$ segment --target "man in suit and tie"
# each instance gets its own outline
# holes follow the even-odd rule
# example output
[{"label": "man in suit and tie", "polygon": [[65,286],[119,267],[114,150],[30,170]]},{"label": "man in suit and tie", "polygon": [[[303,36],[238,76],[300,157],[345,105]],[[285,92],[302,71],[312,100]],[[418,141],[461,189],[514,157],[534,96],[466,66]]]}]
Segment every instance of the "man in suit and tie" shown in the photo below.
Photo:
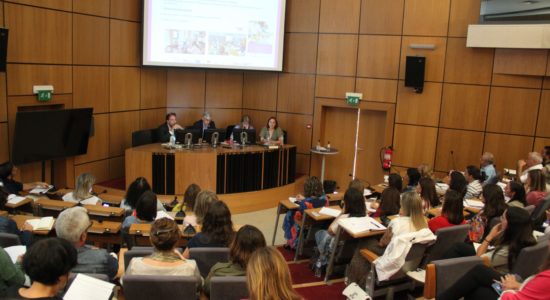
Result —
[{"label": "man in suit and tie", "polygon": [[197,129],[201,130],[201,135],[204,139],[204,131],[207,129],[214,129],[216,128],[215,123],[211,118],[209,112],[204,112],[202,118],[196,122],[194,123],[193,127]]},{"label": "man in suit and tie", "polygon": [[175,134],[173,130],[180,129],[184,129],[179,125],[177,124],[176,115],[174,112],[171,112],[166,115],[166,122],[162,124],[158,127],[157,132],[158,138],[160,143],[165,143],[170,141],[170,137]]}]

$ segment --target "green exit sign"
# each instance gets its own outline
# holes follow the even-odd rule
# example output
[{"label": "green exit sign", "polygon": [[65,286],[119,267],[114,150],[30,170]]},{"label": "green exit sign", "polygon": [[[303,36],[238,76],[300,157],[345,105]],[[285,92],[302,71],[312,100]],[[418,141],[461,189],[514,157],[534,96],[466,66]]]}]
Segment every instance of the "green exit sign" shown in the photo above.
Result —
[{"label": "green exit sign", "polygon": [[43,91],[38,91],[37,98],[38,96],[38,101],[45,102],[50,101],[52,98],[52,92],[50,91],[45,90]]},{"label": "green exit sign", "polygon": [[353,106],[357,106],[362,98],[362,93],[346,93],[346,103],[349,105]]}]

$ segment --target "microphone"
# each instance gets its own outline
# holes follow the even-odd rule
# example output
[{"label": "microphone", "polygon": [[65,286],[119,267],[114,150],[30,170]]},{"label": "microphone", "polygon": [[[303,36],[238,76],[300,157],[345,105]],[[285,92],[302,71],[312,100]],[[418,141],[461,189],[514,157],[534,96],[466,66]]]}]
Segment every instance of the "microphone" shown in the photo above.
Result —
[{"label": "microphone", "polygon": [[214,132],[211,137],[211,144],[213,148],[216,148],[217,144],[218,144],[219,134],[218,132]]},{"label": "microphone", "polygon": [[248,135],[246,131],[243,131],[240,133],[241,143],[243,146],[247,144],[248,142]]},{"label": "microphone", "polygon": [[184,142],[187,146],[189,148],[191,147],[192,139],[192,133],[189,132],[185,134],[185,138]]},{"label": "microphone", "polygon": [[452,149],[450,152],[452,165],[452,169],[455,170],[456,170],[456,165],[454,156],[454,152]]}]

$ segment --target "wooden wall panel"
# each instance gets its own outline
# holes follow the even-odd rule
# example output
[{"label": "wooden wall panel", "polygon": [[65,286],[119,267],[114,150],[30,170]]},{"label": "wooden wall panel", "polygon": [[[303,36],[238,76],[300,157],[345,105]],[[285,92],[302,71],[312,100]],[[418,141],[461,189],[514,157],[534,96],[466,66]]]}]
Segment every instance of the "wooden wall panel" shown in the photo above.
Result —
[{"label": "wooden wall panel", "polygon": [[9,160],[10,149],[11,145],[8,141],[8,124],[6,123],[0,123],[0,140],[3,141],[0,145],[0,161],[5,162]]},{"label": "wooden wall panel", "polygon": [[440,116],[440,126],[445,127],[459,129],[485,131],[486,118],[489,100],[490,87],[486,86],[468,85],[444,84],[443,89],[442,104]]},{"label": "wooden wall panel", "polygon": [[76,156],[74,159],[74,163],[77,165],[93,161],[101,160],[105,159],[109,157],[109,142],[109,114],[94,114],[94,136],[90,137],[88,144],[88,152],[84,155]]},{"label": "wooden wall panel", "polygon": [[141,57],[141,49],[140,24],[131,22],[115,20],[110,19],[110,65],[136,66],[140,65]]},{"label": "wooden wall panel", "polygon": [[546,66],[548,55],[548,50],[518,49],[495,49],[495,55],[494,68],[493,72],[500,74],[528,75],[537,76],[544,76],[546,72]]},{"label": "wooden wall panel", "polygon": [[137,110],[140,106],[140,68],[122,67],[110,67],[110,110],[111,112],[131,110]]},{"label": "wooden wall panel", "polygon": [[[400,79],[404,79],[406,67],[406,56],[422,56],[426,57],[425,74],[425,81],[435,81],[439,82],[443,81],[444,67],[446,48],[446,38],[428,37],[414,37],[404,36],[402,42],[400,75]],[[409,48],[411,44],[431,44],[435,45],[435,50],[413,49]]]},{"label": "wooden wall panel", "polygon": [[498,74],[493,74],[491,86],[496,86],[510,87],[529,88],[533,88],[540,89],[543,83],[543,77],[531,76],[514,75]]},{"label": "wooden wall panel", "polygon": [[206,72],[201,70],[170,69],[167,74],[167,107],[204,107],[205,103]]},{"label": "wooden wall panel", "polygon": [[479,165],[479,159],[482,153],[484,137],[484,133],[471,131],[446,129],[441,128],[439,131],[437,143],[437,149],[435,165],[435,169],[440,171],[457,170],[463,171],[469,165]]},{"label": "wooden wall panel", "polygon": [[73,66],[73,105],[75,108],[84,107],[93,107],[95,113],[103,113],[109,111],[109,67],[85,66]]},{"label": "wooden wall panel", "polygon": [[[166,108],[159,108],[155,109],[140,110],[140,129],[149,129],[156,128],[165,121],[166,112]],[[178,117],[178,121],[184,121]],[[186,126],[184,124],[178,123],[182,126]]]},{"label": "wooden wall panel", "polygon": [[418,125],[437,126],[439,121],[439,114],[441,102],[442,84],[428,82],[424,83],[424,88],[423,93],[416,93],[412,88],[404,86],[404,81],[400,81],[397,97],[397,101],[396,122],[401,123],[405,123]]},{"label": "wooden wall panel", "polygon": [[320,34],[317,61],[317,74],[331,75],[354,76],[356,72],[356,64],[357,50],[358,36],[354,35],[330,34]]},{"label": "wooden wall panel", "polygon": [[125,176],[125,158],[122,156],[118,157],[117,157],[109,159],[109,179],[116,179],[121,178]]},{"label": "wooden wall panel", "polygon": [[404,35],[438,36],[446,36],[448,28],[448,19],[450,7],[450,0],[417,0],[413,1],[405,1],[403,32]]},{"label": "wooden wall panel", "polygon": [[463,83],[470,84],[480,84],[489,85],[491,81],[493,58],[494,50],[485,48],[466,48],[466,38],[449,38],[447,44],[447,50],[445,64],[445,74],[444,78],[445,82]]},{"label": "wooden wall panel", "polygon": [[243,72],[228,71],[208,71],[206,74],[206,107],[213,108],[242,108]]},{"label": "wooden wall panel", "polygon": [[290,33],[285,36],[284,54],[283,67],[285,72],[306,73],[315,73],[316,67],[317,46],[318,36],[317,34],[301,33]]},{"label": "wooden wall panel", "polygon": [[95,15],[105,17],[109,17],[110,5],[110,0],[73,0],[73,11],[86,14]]},{"label": "wooden wall panel", "polygon": [[493,153],[496,159],[496,166],[499,171],[504,168],[517,169],[517,161],[522,158],[526,157],[527,153],[531,151],[534,138],[530,137],[511,135],[486,133],[483,152],[487,151]]},{"label": "wooden wall panel", "polygon": [[550,77],[544,77],[543,88],[544,89],[550,89]]},{"label": "wooden wall panel", "polygon": [[362,0],[361,5],[360,34],[377,34],[400,35],[402,31],[403,18],[404,4],[405,0]]},{"label": "wooden wall panel", "polygon": [[297,154],[296,159],[296,173],[299,174],[305,174],[305,175],[309,174],[310,166],[310,155],[301,154]]},{"label": "wooden wall panel", "polygon": [[393,163],[398,166],[406,166],[408,167],[417,166],[423,163],[433,165],[436,151],[437,128],[419,126],[396,124],[394,132],[394,152]]},{"label": "wooden wall panel", "polygon": [[131,136],[132,132],[139,130],[139,111],[129,111],[131,112],[110,113],[109,116],[110,131],[109,138],[109,153],[111,157],[123,155],[125,150],[131,146]]},{"label": "wooden wall panel", "polygon": [[142,16],[141,11],[142,1],[138,0],[119,0],[113,1],[111,0],[110,10],[110,14],[112,18],[128,20],[133,21],[141,21]]},{"label": "wooden wall panel", "polygon": [[7,62],[69,64],[72,62],[71,40],[72,32],[71,14],[69,13],[9,3],[5,3],[4,8],[5,20],[5,24],[10,30]]},{"label": "wooden wall panel", "polygon": [[356,92],[363,93],[363,100],[372,101],[389,102],[394,103],[396,102],[397,92],[398,80],[373,79],[367,78],[356,78]]},{"label": "wooden wall panel", "polygon": [[6,77],[6,72],[0,72],[0,122],[6,122],[7,120],[7,102],[6,104],[7,98]]},{"label": "wooden wall panel", "polygon": [[142,109],[166,107],[167,91],[167,74],[166,69],[162,68],[143,68],[141,71],[141,82],[140,86],[141,90],[141,95],[140,108]]},{"label": "wooden wall panel", "polygon": [[214,120],[217,128],[225,129],[230,125],[234,125],[239,123],[242,115],[242,109],[207,109],[211,115],[213,121]]},{"label": "wooden wall panel", "polygon": [[85,173],[89,173],[93,174],[96,178],[96,184],[110,179],[109,172],[109,160],[105,159],[106,160],[97,161],[79,165],[75,165],[75,173],[74,171],[75,178],[75,182],[80,174]]},{"label": "wooden wall panel", "polygon": [[386,78],[395,79],[398,77],[399,65],[399,60],[401,40],[400,36],[361,35],[359,39],[359,49],[357,67],[357,76],[363,77]]},{"label": "wooden wall panel", "polygon": [[460,0],[458,1],[451,1],[450,15],[449,24],[449,36],[458,37],[467,37],[468,24],[477,24],[479,19],[479,15],[481,4],[481,0]]},{"label": "wooden wall panel", "polygon": [[491,132],[515,134],[530,135],[534,135],[535,131],[537,112],[539,105],[540,90],[509,88],[494,87],[491,91],[488,119],[487,122],[487,131]]},{"label": "wooden wall panel", "polygon": [[299,113],[312,114],[313,110],[313,103],[315,84],[315,77],[312,75],[286,74],[282,73],[279,77],[278,96],[277,109],[278,111]]},{"label": "wooden wall panel", "polygon": [[4,26],[4,2],[2,1],[0,1],[0,25]]},{"label": "wooden wall panel", "polygon": [[288,32],[317,32],[319,27],[320,0],[301,0],[299,1],[287,1],[286,8],[287,6],[285,20],[286,18],[285,31]]},{"label": "wooden wall panel", "polygon": [[536,135],[544,137],[550,137],[550,90],[543,90],[541,100],[538,117],[538,121]]},{"label": "wooden wall panel", "polygon": [[337,1],[329,0],[321,0],[320,19],[319,32],[326,33],[357,33],[359,26],[359,20],[361,8],[361,0],[341,0]]},{"label": "wooden wall panel", "polygon": [[284,113],[277,113],[277,118],[279,125],[283,130],[287,131],[288,136],[287,139],[287,143],[292,144],[297,146],[297,152],[301,153],[308,154],[311,147],[311,142],[312,130],[306,127],[308,124],[311,125],[313,121],[313,116]]},{"label": "wooden wall panel", "polygon": [[346,92],[354,92],[355,78],[353,77],[331,76],[317,76],[316,80],[315,97],[340,98],[345,98]]},{"label": "wooden wall panel", "polygon": [[[192,126],[197,120],[201,119],[202,115],[204,111],[204,108],[168,108],[167,107],[166,112],[173,112],[177,114],[177,118],[178,124],[185,127],[190,126]],[[215,116],[212,116],[214,119],[215,121]],[[157,126],[160,125],[159,123]]]},{"label": "wooden wall panel", "polygon": [[12,2],[29,5],[47,8],[55,9],[60,10],[71,11],[72,5],[71,0],[50,0],[46,1],[42,0],[10,0],[10,2]]},{"label": "wooden wall panel", "polygon": [[72,68],[68,66],[42,65],[10,64],[7,65],[7,87],[8,96],[15,95],[33,95],[33,85],[53,85],[54,89],[53,98],[57,94],[72,93]]},{"label": "wooden wall panel", "polygon": [[276,110],[277,100],[278,74],[270,72],[245,72],[243,82],[243,108],[270,110]]},{"label": "wooden wall panel", "polygon": [[109,65],[109,20],[105,18],[74,14],[73,19],[73,63],[81,65]]},{"label": "wooden wall panel", "polygon": [[532,151],[534,151],[544,153],[544,147],[549,146],[550,146],[550,138],[542,138],[537,137],[535,140],[534,146]]}]

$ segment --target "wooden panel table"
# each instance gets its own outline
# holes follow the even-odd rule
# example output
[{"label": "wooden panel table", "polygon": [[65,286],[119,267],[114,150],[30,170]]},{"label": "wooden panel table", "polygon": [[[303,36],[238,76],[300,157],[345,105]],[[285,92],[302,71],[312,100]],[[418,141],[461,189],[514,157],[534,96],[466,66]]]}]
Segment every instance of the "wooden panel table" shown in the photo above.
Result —
[{"label": "wooden panel table", "polygon": [[87,241],[92,242],[96,247],[102,247],[106,245],[110,245],[121,244],[121,237],[120,233],[121,227],[121,222],[102,221],[92,220],[92,226],[87,230],[88,234]]},{"label": "wooden panel table", "polygon": [[26,197],[25,199],[19,202],[14,204],[12,203],[6,202],[5,207],[11,210],[14,210],[21,207],[25,205],[33,202],[32,198]]},{"label": "wooden panel table", "polygon": [[[14,215],[9,217],[16,222],[17,226],[20,230],[24,227],[23,226],[27,220],[36,219],[40,219],[41,217],[34,216],[30,215]],[[39,235],[43,235],[45,236],[50,234],[51,230],[33,230],[33,234]],[[52,227],[52,230],[55,226],[54,222],[54,227]]]},{"label": "wooden panel table", "polygon": [[121,222],[124,217],[125,209],[118,207],[106,207],[99,205],[83,205],[84,208],[86,208],[90,217],[99,220],[104,220],[108,219],[112,221],[117,221]]},{"label": "wooden panel table", "polygon": [[51,199],[40,198],[34,202],[36,210],[35,215],[41,216],[45,215],[45,211],[48,211],[47,215],[57,216],[63,210],[79,205],[75,202],[71,202],[59,200],[49,200]]},{"label": "wooden panel table", "polygon": [[0,217],[7,217],[8,216],[8,212],[6,211],[0,210]]}]

